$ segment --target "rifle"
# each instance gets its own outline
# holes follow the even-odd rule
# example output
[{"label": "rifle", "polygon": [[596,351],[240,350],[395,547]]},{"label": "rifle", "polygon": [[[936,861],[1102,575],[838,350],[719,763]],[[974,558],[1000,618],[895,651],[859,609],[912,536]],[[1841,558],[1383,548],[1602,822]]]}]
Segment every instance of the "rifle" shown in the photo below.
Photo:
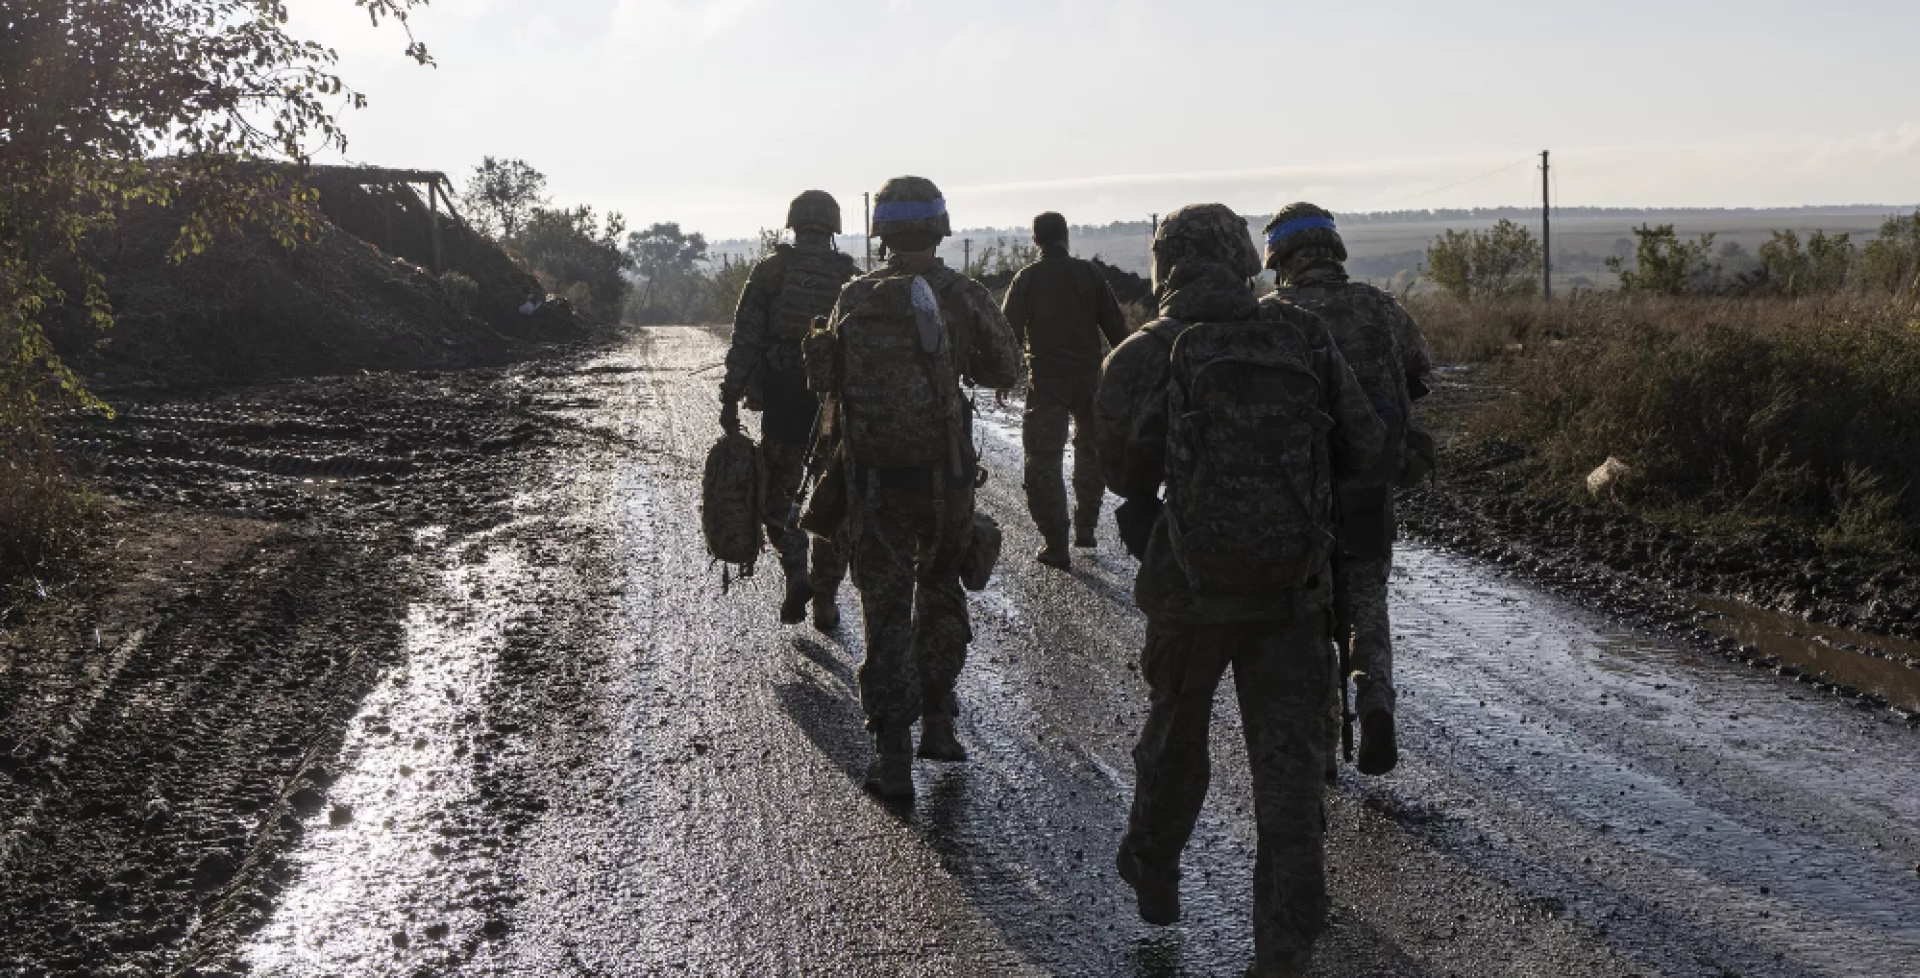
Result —
[{"label": "rifle", "polygon": [[1352,646],[1353,630],[1351,605],[1339,586],[1341,555],[1337,542],[1328,563],[1333,580],[1332,601],[1332,612],[1329,618],[1337,654],[1337,680],[1340,692],[1341,722],[1340,740],[1343,759],[1350,765],[1354,760],[1353,731],[1356,715],[1352,708],[1349,686],[1352,672]]}]

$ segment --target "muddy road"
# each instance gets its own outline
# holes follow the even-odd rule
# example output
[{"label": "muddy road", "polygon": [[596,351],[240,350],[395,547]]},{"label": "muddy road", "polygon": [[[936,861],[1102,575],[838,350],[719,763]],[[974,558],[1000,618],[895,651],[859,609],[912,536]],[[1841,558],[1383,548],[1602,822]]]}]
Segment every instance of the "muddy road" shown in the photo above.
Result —
[{"label": "muddy road", "polygon": [[[191,478],[151,482],[156,499],[229,514],[167,546],[226,547],[208,597],[186,603],[185,584],[122,618],[157,622],[133,642],[63,620],[66,655],[49,665],[18,637],[0,691],[11,697],[0,896],[0,974],[251,974],[292,976],[1237,975],[1250,956],[1251,797],[1231,694],[1219,702],[1214,790],[1184,867],[1185,923],[1164,931],[1139,924],[1110,858],[1123,824],[1144,691],[1134,665],[1143,623],[1128,599],[1132,564],[1110,533],[1066,575],[1038,567],[1019,489],[1017,415],[990,409],[980,436],[993,477],[981,500],[1008,531],[1007,557],[992,588],[971,598],[977,638],[960,689],[966,765],[916,764],[920,801],[908,812],[877,804],[858,787],[868,754],[852,680],[861,651],[851,588],[839,634],[776,624],[777,568],[722,595],[700,541],[696,511],[700,463],[717,432],[714,371],[724,332],[657,328],[604,352],[486,374],[393,383],[379,417],[269,485],[240,446],[211,461],[118,462],[121,482],[157,466]],[[1920,735],[1888,710],[1864,707],[1628,628],[1469,560],[1409,545],[1393,582],[1403,690],[1402,768],[1384,780],[1347,775],[1329,803],[1335,914],[1315,975],[1865,976],[1920,974]],[[367,391],[307,391],[309,424]],[[433,430],[465,432],[437,456],[419,454]],[[30,699],[58,672],[60,695]],[[58,736],[28,737],[26,716]]]}]

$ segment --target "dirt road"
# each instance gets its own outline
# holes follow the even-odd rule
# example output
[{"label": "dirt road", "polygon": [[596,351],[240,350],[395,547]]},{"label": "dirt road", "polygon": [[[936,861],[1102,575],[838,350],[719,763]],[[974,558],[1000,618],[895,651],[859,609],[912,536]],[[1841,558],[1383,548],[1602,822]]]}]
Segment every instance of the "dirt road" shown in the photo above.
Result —
[{"label": "dirt road", "polygon": [[[598,357],[509,371],[480,385],[522,415],[525,436],[415,492],[350,511],[373,525],[365,568],[328,578],[344,595],[356,579],[383,599],[342,605],[317,587],[296,592],[297,609],[369,665],[327,695],[351,710],[303,715],[315,728],[246,798],[207,800],[232,838],[233,864],[175,883],[114,873],[113,852],[88,857],[113,901],[48,877],[87,792],[57,785],[19,792],[9,837],[40,842],[0,850],[0,891],[26,880],[45,898],[0,904],[0,973],[234,973],[286,976],[1237,975],[1250,955],[1251,798],[1231,694],[1217,713],[1215,787],[1186,863],[1184,924],[1164,931],[1139,924],[1110,859],[1124,819],[1144,691],[1133,664],[1143,626],[1128,597],[1132,564],[1104,526],[1101,549],[1063,576],[1026,559],[1037,544],[1020,501],[1016,416],[990,410],[981,436],[993,477],[981,499],[1010,532],[1001,575],[972,605],[977,636],[960,692],[967,765],[919,764],[920,802],[908,813],[877,805],[857,784],[868,753],[851,678],[861,654],[852,590],[840,635],[777,625],[774,569],[723,596],[700,543],[695,504],[701,458],[717,432],[713,396],[722,332],[658,328]],[[1336,914],[1315,975],[1872,976],[1920,973],[1920,735],[1894,718],[1641,635],[1468,561],[1409,545],[1394,580],[1403,692],[1403,765],[1388,779],[1346,778],[1329,807]],[[107,761],[62,745],[66,786]],[[104,794],[144,775],[100,776]],[[99,687],[135,698],[135,676]]]}]

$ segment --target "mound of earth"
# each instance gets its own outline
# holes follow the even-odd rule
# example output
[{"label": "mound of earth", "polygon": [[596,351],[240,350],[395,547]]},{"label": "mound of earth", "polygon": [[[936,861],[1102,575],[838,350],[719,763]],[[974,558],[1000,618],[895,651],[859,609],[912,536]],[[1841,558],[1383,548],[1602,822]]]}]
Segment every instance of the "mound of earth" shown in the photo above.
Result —
[{"label": "mound of earth", "polygon": [[[526,352],[531,341],[577,339],[580,327],[563,303],[528,317],[518,311],[529,295],[543,294],[538,281],[490,241],[443,215],[441,232],[445,274],[435,275],[427,205],[408,187],[365,188],[326,181],[324,171],[318,178],[327,215],[315,240],[289,250],[260,231],[226,235],[203,253],[176,264],[166,258],[181,225],[180,213],[156,208],[130,215],[99,255],[117,322],[103,334],[76,314],[52,325],[53,340],[64,358],[100,389],[216,385],[370,370],[444,369],[504,362]],[[384,230],[389,252],[368,239]]]}]

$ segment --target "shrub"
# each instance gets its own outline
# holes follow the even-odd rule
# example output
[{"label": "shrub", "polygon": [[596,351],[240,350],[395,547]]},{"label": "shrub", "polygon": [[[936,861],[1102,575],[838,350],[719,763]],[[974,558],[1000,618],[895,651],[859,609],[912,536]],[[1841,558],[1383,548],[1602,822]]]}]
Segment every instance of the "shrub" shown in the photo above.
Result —
[{"label": "shrub", "polygon": [[80,489],[49,442],[38,434],[16,434],[0,446],[0,594],[25,578],[44,578],[76,549],[92,502]]},{"label": "shrub", "polygon": [[1809,237],[1803,249],[1796,231],[1774,231],[1770,240],[1762,244],[1758,252],[1763,289],[1756,290],[1787,297],[1799,297],[1831,294],[1838,291],[1845,285],[1856,258],[1857,250],[1846,233],[1830,236],[1818,229]]},{"label": "shrub", "polygon": [[1619,276],[1620,292],[1672,295],[1718,291],[1719,268],[1710,258],[1715,234],[1707,233],[1692,241],[1681,241],[1672,224],[1655,226],[1643,225],[1633,231],[1636,238],[1634,265],[1628,269],[1623,256],[1608,256],[1604,264]]},{"label": "shrub", "polygon": [[456,271],[448,271],[440,276],[440,284],[450,304],[462,313],[471,313],[479,297],[479,283],[471,277]]},{"label": "shrub", "polygon": [[1499,407],[1494,421],[1503,434],[1536,449],[1553,484],[1568,485],[1607,457],[1618,456],[1637,468],[1649,502],[1716,514],[1801,520],[1851,542],[1911,543],[1920,529],[1920,322],[1905,304],[1839,299],[1790,303],[1760,300],[1685,301],[1614,298],[1569,305],[1556,319],[1556,342],[1531,346],[1515,360],[1514,395]]},{"label": "shrub", "polygon": [[1531,295],[1538,293],[1543,251],[1539,243],[1526,228],[1503,218],[1491,229],[1470,231],[1447,230],[1427,249],[1426,274],[1442,292],[1457,300],[1492,299]]},{"label": "shrub", "polygon": [[1889,216],[1883,224],[1876,239],[1865,246],[1860,255],[1859,278],[1867,289],[1891,293],[1911,293],[1920,290],[1920,210],[1908,216]]},{"label": "shrub", "polygon": [[620,243],[625,230],[624,218],[617,212],[609,213],[603,222],[590,206],[582,205],[572,209],[535,209],[520,232],[508,244],[549,282],[552,291],[585,300],[574,302],[589,318],[607,322],[617,319],[630,284],[624,274],[634,265]]}]

